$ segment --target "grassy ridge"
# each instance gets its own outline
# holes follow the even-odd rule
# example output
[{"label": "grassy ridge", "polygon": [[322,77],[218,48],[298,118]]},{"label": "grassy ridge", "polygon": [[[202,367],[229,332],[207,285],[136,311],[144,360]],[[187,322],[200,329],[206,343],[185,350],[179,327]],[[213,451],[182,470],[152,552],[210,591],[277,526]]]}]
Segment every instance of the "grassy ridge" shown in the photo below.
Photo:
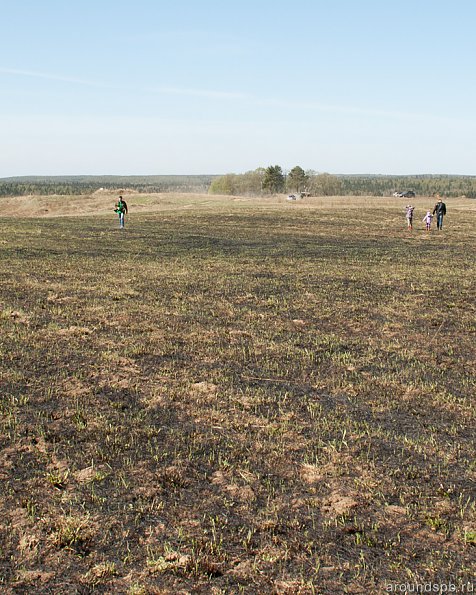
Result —
[{"label": "grassy ridge", "polygon": [[383,593],[387,584],[447,580],[466,582],[474,576],[476,535],[474,411],[474,212],[453,212],[444,233],[403,232],[402,215],[395,205],[355,213],[288,205],[225,204],[209,210],[196,206],[186,211],[132,215],[123,234],[108,217],[1,221],[0,354],[0,473],[4,489],[0,498],[0,583],[8,592],[231,593]]}]

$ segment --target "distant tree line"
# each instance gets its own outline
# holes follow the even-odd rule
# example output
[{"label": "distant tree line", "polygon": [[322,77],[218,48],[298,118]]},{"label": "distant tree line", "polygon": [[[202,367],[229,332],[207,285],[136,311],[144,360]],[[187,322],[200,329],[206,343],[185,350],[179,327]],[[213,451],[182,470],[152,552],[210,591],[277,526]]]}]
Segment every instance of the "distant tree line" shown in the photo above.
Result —
[{"label": "distant tree line", "polygon": [[385,175],[334,175],[327,173],[320,173],[297,166],[288,171],[284,170],[278,165],[271,165],[240,174],[232,173],[220,176],[208,175],[174,176],[90,176],[19,177],[0,179],[0,196],[49,195],[74,195],[89,194],[100,189],[111,190],[130,190],[140,193],[175,192],[183,192],[249,196],[257,196],[280,193],[304,193],[314,196],[350,195],[355,196],[390,196],[395,192],[413,190],[416,194],[425,196],[437,194],[446,197],[465,196],[469,198],[476,198],[476,176],[434,175],[395,176]]},{"label": "distant tree line", "polygon": [[448,197],[461,197],[476,198],[476,176],[436,175],[390,176],[369,176],[339,176],[342,184],[342,194],[381,196],[389,196],[396,192],[408,190],[413,190],[417,195],[430,196],[437,194]]},{"label": "distant tree line", "polygon": [[141,193],[174,192],[208,192],[212,180],[215,176],[198,175],[196,176],[101,176],[29,177],[7,178],[0,179],[0,196],[51,195],[76,195],[89,194],[100,189],[111,190],[121,189],[126,190],[131,190]]},{"label": "distant tree line", "polygon": [[240,174],[230,173],[212,180],[209,190],[210,194],[241,195],[255,196],[288,192],[295,193],[304,193],[314,196],[390,196],[395,192],[413,190],[416,194],[425,196],[437,194],[448,197],[464,196],[476,199],[476,176],[426,175],[403,176],[369,175],[332,175],[328,173],[318,173],[312,170],[304,171],[302,167],[296,166],[286,173],[278,164]]}]

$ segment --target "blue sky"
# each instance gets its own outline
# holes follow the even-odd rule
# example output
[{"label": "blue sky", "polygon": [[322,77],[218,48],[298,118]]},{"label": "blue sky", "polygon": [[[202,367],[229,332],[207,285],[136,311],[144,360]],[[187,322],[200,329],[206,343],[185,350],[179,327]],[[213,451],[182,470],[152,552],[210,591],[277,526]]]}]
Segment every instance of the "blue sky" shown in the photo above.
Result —
[{"label": "blue sky", "polygon": [[238,173],[276,163],[288,170],[296,165],[321,172],[396,174],[439,173],[476,175],[476,81],[474,76],[476,4],[473,0],[301,0],[181,1],[123,0],[41,1],[3,0],[0,45],[0,177],[23,175],[140,174],[203,174]]}]

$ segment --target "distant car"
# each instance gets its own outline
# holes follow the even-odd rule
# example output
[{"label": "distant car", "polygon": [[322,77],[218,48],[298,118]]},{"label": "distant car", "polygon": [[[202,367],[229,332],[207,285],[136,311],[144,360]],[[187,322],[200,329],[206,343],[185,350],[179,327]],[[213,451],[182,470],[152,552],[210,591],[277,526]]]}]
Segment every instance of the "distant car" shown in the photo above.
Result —
[{"label": "distant car", "polygon": [[416,196],[414,191],[403,191],[405,192],[396,193],[396,196],[404,198],[413,198]]}]

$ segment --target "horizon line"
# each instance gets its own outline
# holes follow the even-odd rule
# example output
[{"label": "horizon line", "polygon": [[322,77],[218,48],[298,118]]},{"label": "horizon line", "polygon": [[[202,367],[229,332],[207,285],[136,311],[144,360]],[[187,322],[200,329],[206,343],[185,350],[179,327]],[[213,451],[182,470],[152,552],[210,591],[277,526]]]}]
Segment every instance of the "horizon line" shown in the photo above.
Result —
[{"label": "horizon line", "polygon": [[[125,178],[170,177],[222,177],[228,175],[244,175],[255,171],[260,168],[255,168],[255,170],[247,170],[243,172],[209,173],[186,173],[148,174],[45,174],[25,174],[4,176],[0,176],[0,182],[8,180],[36,178],[48,179],[57,178]],[[363,177],[439,177],[476,177],[476,174],[436,173],[407,173],[403,174],[387,173],[333,173],[326,171],[314,171],[314,175],[326,175],[345,177],[354,177],[358,176]],[[283,173],[289,173],[291,168],[283,168]]]}]

